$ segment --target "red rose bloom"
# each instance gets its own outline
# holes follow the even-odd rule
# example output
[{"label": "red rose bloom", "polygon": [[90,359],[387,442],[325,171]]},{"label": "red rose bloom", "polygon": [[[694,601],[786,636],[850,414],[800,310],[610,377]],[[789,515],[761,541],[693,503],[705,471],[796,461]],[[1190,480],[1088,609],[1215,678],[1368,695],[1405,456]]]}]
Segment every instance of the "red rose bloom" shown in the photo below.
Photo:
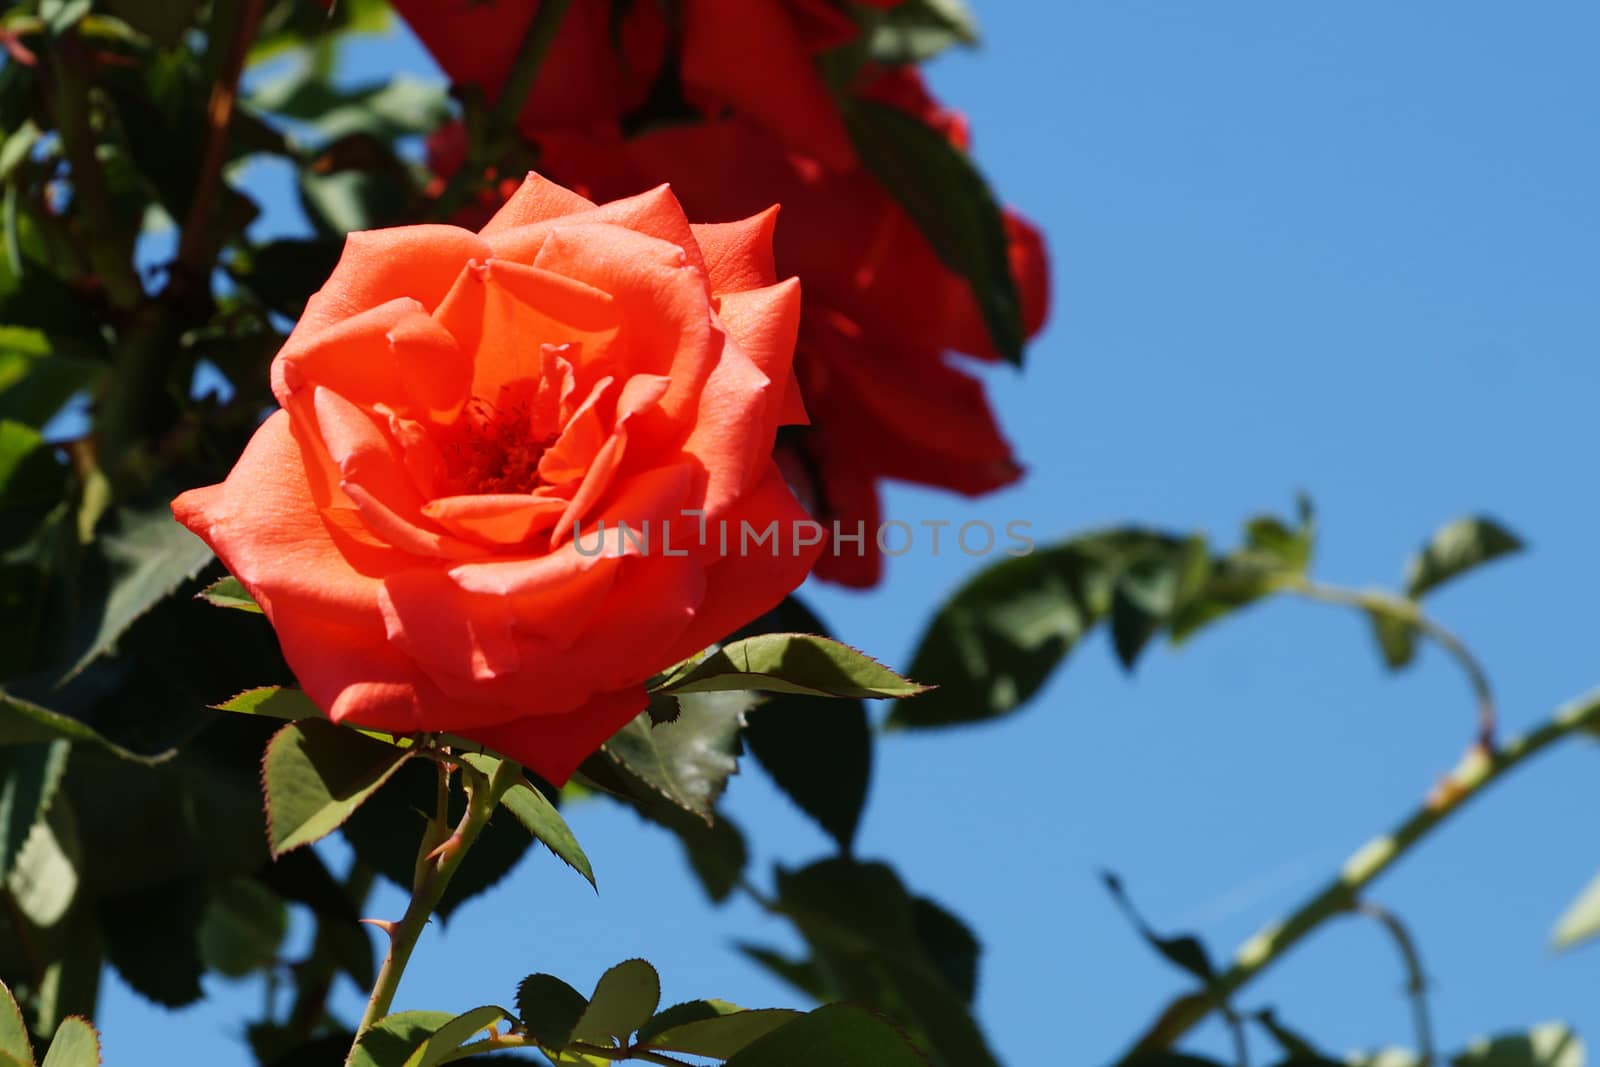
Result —
[{"label": "red rose bloom", "polygon": [[[796,365],[812,427],[786,438],[786,469],[819,519],[839,521],[845,534],[864,523],[867,545],[859,557],[851,544],[817,562],[818,575],[852,586],[870,586],[880,578],[882,560],[873,538],[880,516],[876,482],[889,478],[977,495],[1008,485],[1021,473],[988,405],[982,384],[949,356],[953,351],[992,361],[996,354],[969,286],[946,267],[909,217],[875,178],[861,170],[842,174],[789,150],[766,130],[748,121],[733,120],[671,127],[628,140],[552,136],[543,142],[546,170],[575,186],[606,197],[668,180],[692,218],[736,219],[769,202],[782,205],[775,250],[779,269],[803,279],[805,294]],[[1042,238],[1026,219],[1007,213],[1011,266],[1020,291],[1026,333],[1038,332],[1048,309],[1048,272]],[[965,148],[968,133],[960,116],[939,108],[911,69],[898,69],[875,80],[866,94],[911,113]]]},{"label": "red rose bloom", "polygon": [[[805,517],[771,457],[776,426],[804,420],[790,367],[799,314],[798,284],[777,282],[771,260],[772,211],[725,225],[691,226],[666,188],[600,207],[532,175],[480,234],[450,226],[414,226],[352,234],[336,272],[313,300],[272,367],[273,391],[283,407],[263,424],[224,483],[182,494],[173,504],[178,519],[206,540],[263,607],[305,692],[334,720],[396,732],[451,731],[505,753],[556,783],[646,704],[644,680],[767,610],[804,579],[815,553],[791,531]],[[779,545],[726,552],[685,509],[702,513],[709,528],[778,525]],[[596,529],[648,528],[648,546]]]},{"label": "red rose bloom", "polygon": [[[841,0],[682,0],[679,24],[674,35],[654,1],[632,3],[614,27],[612,0],[573,0],[519,120],[522,131],[530,137],[555,129],[581,129],[614,122],[643,102],[672,49],[686,99],[710,116],[729,108],[765,126],[787,144],[832,168],[844,170],[855,166],[855,154],[834,99],[815,67],[815,54],[853,39],[860,31]],[[497,98],[538,8],[538,0],[394,0],[394,6],[454,83],[479,86],[491,101]],[[870,6],[891,9],[903,0],[869,0]]]}]

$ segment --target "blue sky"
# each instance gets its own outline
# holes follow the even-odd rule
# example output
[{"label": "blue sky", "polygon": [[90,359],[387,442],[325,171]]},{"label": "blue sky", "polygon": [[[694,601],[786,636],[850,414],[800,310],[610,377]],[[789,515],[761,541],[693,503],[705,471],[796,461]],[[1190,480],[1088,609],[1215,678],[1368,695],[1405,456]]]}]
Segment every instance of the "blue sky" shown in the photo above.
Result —
[{"label": "blue sky", "polygon": [[[1600,585],[1599,505],[1591,472],[1600,316],[1600,146],[1596,118],[1600,9],[1579,0],[1308,4],[1107,0],[1045,5],[979,1],[986,47],[935,64],[934,86],[973,120],[978,158],[1004,196],[1043,226],[1054,252],[1054,318],[1021,372],[991,373],[994,402],[1030,474],[1018,487],[973,503],[921,491],[891,492],[889,513],[904,519],[1028,519],[1042,537],[1124,520],[1208,530],[1223,541],[1255,510],[1287,511],[1302,488],[1318,502],[1323,536],[1315,573],[1342,584],[1395,583],[1405,556],[1442,521],[1471,511],[1495,514],[1527,537],[1531,550],[1439,593],[1432,606],[1488,663],[1509,729],[1527,725],[1600,680],[1591,598]],[[1103,634],[1087,642],[1026,711],[994,725],[883,739],[859,851],[892,860],[910,884],[967,917],[984,941],[979,1013],[1006,1062],[1106,1062],[1184,983],[1128,929],[1097,880],[1100,868],[1116,869],[1154,926],[1199,932],[1220,956],[1316,887],[1352,849],[1414,805],[1469,738],[1472,701],[1453,665],[1430,649],[1401,677],[1382,673],[1363,622],[1330,607],[1283,603],[1252,610],[1175,652],[1154,649],[1130,678],[1115,666]],[[1424,846],[1370,894],[1409,922],[1427,966],[1440,1045],[1560,1017],[1600,1040],[1600,948],[1555,955],[1546,945],[1552,920],[1600,865],[1590,814],[1597,753],[1578,743],[1520,772]],[[423,942],[398,1006],[460,1009],[509,998],[522,974],[545,969],[585,989],[610,962],[643,954],[662,969],[668,1000],[713,995],[760,1007],[795,1000],[726,947],[736,939],[787,944],[786,929],[742,904],[708,907],[669,838],[606,804],[570,812],[601,879],[598,897],[544,852]],[[1375,926],[1349,919],[1332,923],[1244,995],[1242,1008],[1266,1004],[1333,1051],[1412,1040],[1398,960]],[[246,1063],[238,1031],[260,1005],[261,989],[212,980],[213,1001],[177,1014],[150,1007],[112,978],[100,1012],[109,1063],[151,1062],[182,1025],[186,1062]],[[810,598],[844,638],[903,665],[931,608],[971,570],[972,560],[915,553],[893,562],[883,587],[864,595],[817,587]],[[820,857],[827,843],[753,768],[734,781],[728,802],[766,867]],[[413,43],[399,36],[360,49],[362,70],[430,70]],[[372,912],[398,916],[404,900],[385,890]],[[357,1015],[361,995],[345,987],[338,1005]]]}]

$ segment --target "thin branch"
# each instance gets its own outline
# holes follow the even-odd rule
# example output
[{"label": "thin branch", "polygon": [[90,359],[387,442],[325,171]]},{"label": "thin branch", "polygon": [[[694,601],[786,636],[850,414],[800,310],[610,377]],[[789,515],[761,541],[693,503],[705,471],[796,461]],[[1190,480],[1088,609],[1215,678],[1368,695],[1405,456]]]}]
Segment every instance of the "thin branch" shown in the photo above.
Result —
[{"label": "thin branch", "polygon": [[227,57],[212,90],[207,111],[207,134],[193,198],[182,229],[175,267],[175,280],[184,285],[208,274],[215,254],[212,244],[216,228],[212,217],[221,187],[221,173],[226,157],[227,144],[244,64],[263,15],[266,0],[244,0]]},{"label": "thin branch", "polygon": [[1415,943],[1404,923],[1390,910],[1369,901],[1358,901],[1353,910],[1358,913],[1373,918],[1387,931],[1400,953],[1407,977],[1406,992],[1411,1005],[1421,1067],[1432,1067],[1435,1062],[1435,1046],[1427,996],[1427,983],[1420,956]]},{"label": "thin branch", "polygon": [[1379,589],[1353,589],[1325,584],[1308,579],[1298,579],[1280,587],[1281,591],[1319,602],[1349,606],[1393,619],[1414,628],[1433,641],[1455,660],[1466,676],[1477,702],[1477,742],[1486,750],[1493,751],[1497,727],[1496,705],[1487,673],[1478,659],[1459,637],[1425,613],[1416,601]]},{"label": "thin branch", "polygon": [[[1242,945],[1229,969],[1215,980],[1211,991],[1226,998],[1243,988],[1330,917],[1350,911],[1366,887],[1437,828],[1495,782],[1555,742],[1600,728],[1600,689],[1561,707],[1550,719],[1493,752],[1475,748],[1428,795],[1421,805],[1388,833],[1375,838],[1353,853],[1333,879],[1282,921],[1269,924]],[[1176,1003],[1131,1047],[1125,1059],[1170,1048],[1216,1009],[1216,997]]]}]

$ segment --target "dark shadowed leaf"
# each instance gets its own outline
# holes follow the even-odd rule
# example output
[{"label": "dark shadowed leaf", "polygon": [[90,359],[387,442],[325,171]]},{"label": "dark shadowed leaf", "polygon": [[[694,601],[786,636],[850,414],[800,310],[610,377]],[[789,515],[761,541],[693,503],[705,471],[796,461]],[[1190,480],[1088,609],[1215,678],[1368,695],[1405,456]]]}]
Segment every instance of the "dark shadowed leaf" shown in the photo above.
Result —
[{"label": "dark shadowed leaf", "polygon": [[781,694],[752,710],[742,738],[753,756],[788,796],[835,840],[842,852],[849,853],[866,798],[872,759],[872,737],[865,707],[859,700],[829,700]]},{"label": "dark shadowed leaf", "polygon": [[214,556],[204,542],[175,521],[166,506],[148,511],[125,509],[119,512],[117,530],[102,537],[100,542],[112,569],[112,585],[93,641],[69,673],[75,674],[110,649],[134,621],[197,574]]},{"label": "dark shadowed leaf", "polygon": [[652,800],[662,798],[710,823],[713,805],[737,767],[738,736],[746,714],[757,698],[745,692],[679,694],[680,714],[673,722],[653,727],[647,713],[642,713],[605,744],[600,752],[613,771],[621,775],[626,790]]},{"label": "dark shadowed leaf", "polygon": [[33,826],[40,820],[55,795],[65,769],[70,747],[64,740],[48,743],[0,747],[0,878],[4,878]]},{"label": "dark shadowed leaf", "polygon": [[205,880],[187,877],[98,902],[98,912],[108,957],[128,984],[144,996],[166,1007],[179,1007],[199,1000],[202,994],[200,979],[206,969],[199,943],[199,928],[208,903]]},{"label": "dark shadowed leaf", "polygon": [[198,932],[201,957],[208,968],[229,977],[242,978],[274,962],[288,930],[288,911],[282,899],[254,878],[233,878],[212,886]]},{"label": "dark shadowed leaf", "polygon": [[1171,963],[1208,985],[1215,979],[1216,972],[1202,943],[1194,936],[1160,937],[1149,927],[1131,903],[1118,877],[1110,872],[1103,872],[1102,879],[1118,905],[1146,941]]},{"label": "dark shadowed leaf", "polygon": [[1418,554],[1411,559],[1406,568],[1405,583],[1407,595],[1415,599],[1473,568],[1522,549],[1524,543],[1509,530],[1488,517],[1476,516],[1455,520],[1440,528]]},{"label": "dark shadowed leaf", "polygon": [[825,1063],[829,1067],[928,1067],[929,1061],[917,1052],[894,1025],[866,1010],[850,1005],[839,1004],[825,1006],[790,1022],[756,1041],[727,1061],[727,1067],[816,1067]]},{"label": "dark shadowed leaf", "polygon": [[60,739],[89,742],[128,761],[152,765],[163,762],[174,754],[170,751],[152,755],[141,755],[114,743],[83,722],[0,691],[0,746],[23,745],[54,739]]},{"label": "dark shadowed leaf", "polygon": [[776,1029],[801,1017],[802,1012],[785,1009],[746,1010],[721,1000],[700,1000],[678,1004],[659,1013],[640,1029],[638,1041],[651,1048],[719,1059],[731,1057],[755,1041]]},{"label": "dark shadowed leaf", "polygon": [[1586,1055],[1584,1043],[1569,1026],[1557,1021],[1535,1026],[1525,1033],[1508,1034],[1476,1040],[1451,1060],[1452,1067],[1585,1067]]},{"label": "dark shadowed leaf", "polygon": [[262,768],[267,801],[269,844],[274,855],[314,842],[337,829],[412,753],[378,742],[319,718],[287,724],[270,741]]},{"label": "dark shadowed leaf", "polygon": [[816,1001],[825,1001],[836,998],[837,992],[814,960],[795,960],[767,947],[740,942],[736,947],[740,953],[801,993]]},{"label": "dark shadowed leaf", "polygon": [[531,1035],[546,1049],[561,1050],[571,1042],[574,1029],[588,1006],[588,1000],[563,980],[547,974],[535,974],[527,977],[519,985],[517,996],[518,1017]]},{"label": "dark shadowed leaf", "polygon": [[1417,630],[1413,624],[1388,612],[1369,610],[1368,615],[1373,631],[1374,637],[1386,666],[1393,670],[1398,670],[1410,664],[1414,658]]},{"label": "dark shadowed leaf", "polygon": [[948,141],[944,135],[898,109],[866,99],[852,97],[844,115],[862,162],[910,215],[944,263],[969,283],[997,351],[1011,364],[1021,365],[1024,339],[1021,304],[1009,260],[1008,237],[998,203],[988,185],[967,155]]},{"label": "dark shadowed leaf", "polygon": [[[883,1012],[906,1026],[937,1063],[973,1067],[997,1063],[967,1008],[963,991],[949,980],[948,972],[966,985],[965,966],[935,959],[924,939],[927,929],[919,929],[917,904],[890,867],[831,858],[797,871],[778,871],[779,908],[790,916],[815,953],[819,967],[844,998]],[[936,934],[949,945],[947,926]]]}]

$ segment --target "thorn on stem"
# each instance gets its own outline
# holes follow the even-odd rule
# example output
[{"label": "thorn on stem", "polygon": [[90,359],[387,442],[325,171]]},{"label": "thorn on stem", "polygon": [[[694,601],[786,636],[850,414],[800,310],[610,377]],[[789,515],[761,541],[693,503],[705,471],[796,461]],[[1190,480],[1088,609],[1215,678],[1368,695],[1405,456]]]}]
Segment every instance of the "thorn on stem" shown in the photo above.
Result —
[{"label": "thorn on stem", "polygon": [[370,925],[379,929],[392,939],[399,924],[389,920],[370,918],[362,918],[358,920],[360,923]]}]

